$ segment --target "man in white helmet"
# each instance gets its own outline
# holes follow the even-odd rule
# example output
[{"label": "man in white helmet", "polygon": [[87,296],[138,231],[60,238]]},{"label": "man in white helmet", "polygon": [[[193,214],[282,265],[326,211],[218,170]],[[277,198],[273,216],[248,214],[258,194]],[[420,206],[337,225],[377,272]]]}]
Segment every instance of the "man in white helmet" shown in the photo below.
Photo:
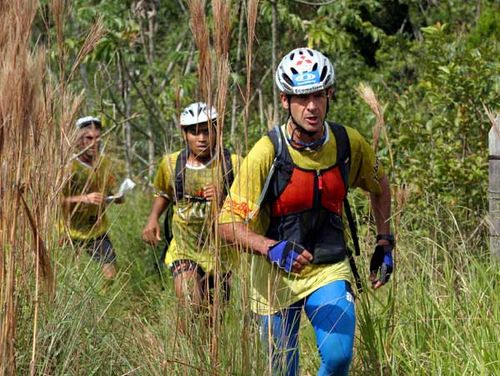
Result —
[{"label": "man in white helmet", "polygon": [[229,299],[229,285],[232,265],[235,260],[225,249],[219,249],[219,259],[216,255],[213,229],[216,212],[233,180],[232,166],[237,164],[236,156],[223,149],[222,155],[217,155],[216,139],[217,114],[216,109],[198,101],[186,107],[180,117],[180,125],[186,144],[186,149],[165,155],[159,165],[154,182],[156,193],[150,215],[142,234],[143,240],[152,245],[157,245],[161,239],[159,218],[166,210],[169,204],[173,204],[173,214],[171,220],[172,239],[169,243],[164,261],[168,266],[173,275],[175,292],[180,302],[191,312],[207,308],[210,301],[210,288],[214,286],[214,270],[217,268],[221,275],[220,284],[222,301]]},{"label": "man in white helmet", "polygon": [[[108,279],[114,278],[116,274],[116,255],[108,234],[110,225],[106,215],[107,199],[112,194],[116,181],[112,173],[112,166],[109,159],[100,152],[101,121],[91,115],[77,119],[76,125],[78,132],[78,152],[71,161],[71,176],[63,190],[63,218],[60,226],[61,230],[69,236],[75,245],[82,245],[95,261],[101,263],[104,277]],[[123,203],[122,199],[115,200],[116,203]]]},{"label": "man in white helmet", "polygon": [[369,144],[356,130],[326,121],[330,98],[333,94],[334,70],[330,60],[319,52],[308,48],[298,48],[287,54],[276,69],[275,81],[280,91],[281,104],[288,114],[287,122],[271,131],[257,142],[244,161],[221,211],[219,226],[220,233],[227,241],[239,244],[251,253],[251,308],[259,316],[264,343],[271,344],[272,364],[273,372],[278,375],[297,375],[299,371],[298,334],[302,309],[314,328],[321,363],[318,375],[347,375],[352,357],[355,327],[355,306],[351,287],[352,273],[359,278],[354,278],[360,287],[359,276],[344,237],[343,209],[349,214],[345,200],[348,187],[360,187],[370,193],[378,233],[376,250],[372,259],[370,280],[373,288],[377,289],[387,283],[393,267],[392,252],[394,241],[389,225],[391,196],[388,181]]}]

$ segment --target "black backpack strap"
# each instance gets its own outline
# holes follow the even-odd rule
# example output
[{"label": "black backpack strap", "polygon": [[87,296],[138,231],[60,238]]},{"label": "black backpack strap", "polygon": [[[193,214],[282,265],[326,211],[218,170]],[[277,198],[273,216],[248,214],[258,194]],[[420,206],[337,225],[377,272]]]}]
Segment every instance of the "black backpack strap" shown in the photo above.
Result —
[{"label": "black backpack strap", "polygon": [[[344,203],[344,208],[348,221],[355,250],[355,255],[359,257],[360,253],[359,241],[358,239],[356,226],[353,218],[349,203],[346,196]],[[347,255],[349,262],[354,278],[358,293],[362,293],[362,285],[360,276],[352,253],[348,247],[347,250]]]},{"label": "black backpack strap", "polygon": [[174,193],[177,201],[181,200],[184,196],[184,189],[185,171],[188,155],[188,149],[183,149],[179,154],[176,161],[175,172],[175,191]]},{"label": "black backpack strap", "polygon": [[229,150],[225,148],[223,150],[222,172],[223,176],[223,184],[224,196],[228,196],[227,195],[232,184],[234,180],[234,173],[232,163],[231,154]]},{"label": "black backpack strap", "polygon": [[354,244],[355,251],[355,255],[359,257],[360,250],[356,227],[347,197],[349,185],[350,157],[351,156],[350,143],[345,127],[341,125],[333,123],[329,123],[336,140],[337,150],[337,162],[340,168],[346,191],[346,196],[344,200],[344,206]]},{"label": "black backpack strap", "polygon": [[249,214],[245,220],[245,223],[248,223],[253,217],[260,207],[264,201],[267,195],[270,185],[275,173],[277,164],[278,164],[284,147],[285,147],[283,141],[279,125],[275,125],[267,134],[271,141],[273,145],[275,154],[271,167],[265,181],[260,195],[257,201],[256,205],[256,209]]},{"label": "black backpack strap", "polygon": [[[349,184],[350,159],[351,155],[350,142],[345,127],[339,124],[333,123],[329,123],[330,128],[336,139],[337,153],[337,163],[340,168],[346,191],[346,196],[344,200],[344,209],[348,222],[355,251],[355,256],[360,256],[360,249],[356,226],[348,200],[347,195]],[[362,291],[361,279],[352,253],[348,248],[347,254],[358,292]]]},{"label": "black backpack strap", "polygon": [[167,252],[170,244],[173,238],[172,229],[173,206],[173,202],[170,201],[165,211],[164,226],[164,230],[165,242],[159,259],[155,259],[155,263],[157,268],[161,275],[161,270],[163,270],[164,263]]},{"label": "black backpack strap", "polygon": [[351,154],[350,145],[349,139],[345,127],[339,124],[333,123],[328,123],[332,132],[335,136],[337,151],[337,163],[341,171],[342,176],[345,187],[347,192],[349,185],[350,158]]}]

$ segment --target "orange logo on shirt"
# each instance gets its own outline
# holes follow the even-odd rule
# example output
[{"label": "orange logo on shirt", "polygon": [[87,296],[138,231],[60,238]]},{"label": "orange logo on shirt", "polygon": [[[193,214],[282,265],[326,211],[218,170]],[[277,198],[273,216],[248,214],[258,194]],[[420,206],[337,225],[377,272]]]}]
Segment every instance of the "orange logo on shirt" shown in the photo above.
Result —
[{"label": "orange logo on shirt", "polygon": [[242,218],[247,218],[251,210],[246,202],[237,202],[228,198],[225,202],[223,206],[223,210],[232,212],[234,214],[241,217]]}]

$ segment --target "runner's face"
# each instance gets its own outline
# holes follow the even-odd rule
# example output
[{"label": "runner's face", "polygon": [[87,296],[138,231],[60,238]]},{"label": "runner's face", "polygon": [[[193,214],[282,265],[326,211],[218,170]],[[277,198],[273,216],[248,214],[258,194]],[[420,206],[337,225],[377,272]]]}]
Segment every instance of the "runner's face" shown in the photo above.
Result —
[{"label": "runner's face", "polygon": [[286,94],[281,93],[281,101],[282,105],[286,110],[290,109],[293,119],[302,127],[307,131],[313,133],[321,131],[323,127],[323,123],[325,119],[326,115],[328,101],[332,93],[332,89],[328,89],[327,91],[321,91],[309,94],[299,95],[291,95],[289,101]]},{"label": "runner's face", "polygon": [[100,139],[101,131],[93,125],[80,129],[79,146],[80,150],[85,150],[80,157],[87,161],[94,161],[97,157],[99,153]]},{"label": "runner's face", "polygon": [[185,131],[186,139],[187,144],[190,151],[196,158],[206,158],[210,157],[215,146],[216,138],[216,133],[214,127],[210,128],[206,122],[201,124],[195,125],[187,127]]}]

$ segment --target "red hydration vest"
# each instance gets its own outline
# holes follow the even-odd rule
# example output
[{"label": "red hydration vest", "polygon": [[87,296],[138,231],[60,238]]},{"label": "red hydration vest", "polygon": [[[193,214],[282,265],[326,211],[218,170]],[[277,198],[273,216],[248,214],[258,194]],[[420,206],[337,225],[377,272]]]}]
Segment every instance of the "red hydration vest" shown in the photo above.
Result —
[{"label": "red hydration vest", "polygon": [[274,165],[275,170],[268,184],[265,198],[271,205],[271,222],[266,235],[271,239],[293,241],[298,243],[313,254],[313,264],[328,264],[343,261],[348,254],[346,243],[344,237],[344,230],[342,218],[343,203],[346,198],[348,189],[348,177],[350,154],[350,146],[346,131],[343,126],[335,124],[329,124],[337,144],[337,159],[335,164],[319,171],[303,169],[295,165],[288,150],[284,136],[280,128],[276,127],[267,134],[273,143],[276,154]]}]

